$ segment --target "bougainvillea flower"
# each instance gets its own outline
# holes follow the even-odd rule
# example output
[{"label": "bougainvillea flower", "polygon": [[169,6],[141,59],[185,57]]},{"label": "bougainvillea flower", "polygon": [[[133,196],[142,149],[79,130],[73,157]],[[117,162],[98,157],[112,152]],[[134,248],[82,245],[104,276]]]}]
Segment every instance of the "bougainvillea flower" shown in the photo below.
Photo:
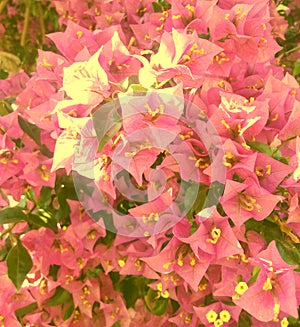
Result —
[{"label": "bougainvillea flower", "polygon": [[[99,62],[102,67],[108,75],[110,81],[117,83],[132,75],[136,75],[140,67],[140,63],[137,59],[130,55],[129,51],[120,39],[118,32],[115,32],[110,41],[104,44],[99,56]],[[100,82],[105,82],[105,81],[100,74]]]},{"label": "bougainvillea flower", "polygon": [[251,178],[247,178],[242,184],[234,181],[227,181],[225,188],[224,195],[221,200],[222,205],[225,212],[233,221],[236,226],[240,226],[247,220],[251,218],[258,220],[262,220],[270,214],[278,202],[282,200],[282,196],[274,195],[262,188]]},{"label": "bougainvillea flower", "polygon": [[5,147],[0,149],[0,164],[1,172],[0,181],[0,185],[2,184],[10,178],[18,173],[24,168],[25,164],[23,157],[22,159],[22,154],[17,151],[13,151]]},{"label": "bougainvillea flower", "polygon": [[201,323],[205,324],[205,326],[221,326],[225,323],[227,327],[228,326],[236,326],[236,324],[239,320],[239,316],[241,311],[241,308],[234,306],[229,306],[219,302],[206,306],[200,307],[194,306],[195,312]]},{"label": "bougainvillea flower", "polygon": [[64,68],[63,88],[61,89],[66,92],[67,96],[71,97],[76,103],[81,104],[88,104],[92,105],[97,104],[102,102],[103,98],[109,94],[108,92],[109,88],[107,74],[101,66],[99,62],[99,56],[102,51],[101,47],[89,60],[82,62],[75,62],[70,66]]},{"label": "bougainvillea flower", "polygon": [[[99,47],[92,32],[89,30],[75,23],[71,20],[69,20],[65,33],[59,32],[52,33],[47,36],[54,42],[56,46],[59,50],[68,60],[73,61],[79,52],[85,47],[92,53],[95,53]],[[66,36],[69,39],[66,43]]]},{"label": "bougainvillea flower", "polygon": [[263,153],[257,153],[257,157],[255,165],[255,169],[254,171],[258,178],[261,186],[270,192],[274,192],[276,188],[288,174],[292,172],[292,168],[289,166],[279,161],[274,159]]},{"label": "bougainvillea flower", "polygon": [[299,101],[295,101],[291,114],[288,121],[282,130],[280,131],[279,135],[280,139],[284,141],[285,140],[296,136],[299,135],[299,131],[298,129],[300,121],[300,103]]},{"label": "bougainvillea flower", "polygon": [[159,255],[150,257],[144,257],[140,259],[144,261],[153,269],[163,274],[167,274],[174,271],[195,291],[198,289],[199,284],[205,273],[210,263],[203,257],[201,257],[201,260],[196,258],[194,254],[187,244],[181,243],[177,239],[173,238],[167,246],[161,251]]},{"label": "bougainvillea flower", "polygon": [[[297,305],[295,297],[295,281],[293,271],[294,267],[289,265],[282,260],[273,240],[269,245],[267,249],[258,254],[257,259],[254,257],[254,263],[260,266],[261,270],[255,283],[248,288],[244,293],[234,300],[234,302],[260,321],[278,321],[278,316],[281,311],[288,315],[296,317],[297,315]],[[289,298],[289,302],[285,300]]]},{"label": "bougainvillea flower", "polygon": [[91,119],[89,118],[73,118],[65,114],[61,113],[58,115],[59,125],[60,127],[65,129],[59,136],[56,143],[53,161],[51,171],[54,171],[60,168],[65,168],[68,174],[69,174],[73,166],[74,150],[76,146],[79,146],[80,142],[80,131],[83,126]]},{"label": "bougainvillea flower", "polygon": [[159,51],[150,58],[150,65],[144,62],[146,61],[141,59],[143,64],[146,76],[142,76],[140,71],[140,80],[146,80],[148,76],[154,75],[158,76],[159,82],[170,79],[174,77],[180,81],[182,76],[185,83],[193,82],[194,79],[199,79],[195,85],[200,83],[203,78],[203,74],[208,67],[211,59],[223,49],[204,39],[200,39],[195,32],[193,34],[181,33],[173,29],[172,34],[165,32],[162,36]]},{"label": "bougainvillea flower", "polygon": [[239,254],[243,253],[242,247],[236,238],[231,229],[227,218],[222,217],[215,213],[210,218],[198,223],[200,224],[198,228],[191,236],[187,237],[181,237],[176,234],[177,238],[182,242],[189,244],[194,253],[196,257],[200,257],[199,250],[207,253],[212,255],[211,258],[218,259],[233,255]]},{"label": "bougainvillea flower", "polygon": [[176,326],[180,327],[184,327],[188,325],[188,326],[195,327],[198,325],[198,320],[196,315],[192,312],[191,311],[189,312],[185,310],[179,310],[180,312],[168,320],[171,323],[176,324]]}]

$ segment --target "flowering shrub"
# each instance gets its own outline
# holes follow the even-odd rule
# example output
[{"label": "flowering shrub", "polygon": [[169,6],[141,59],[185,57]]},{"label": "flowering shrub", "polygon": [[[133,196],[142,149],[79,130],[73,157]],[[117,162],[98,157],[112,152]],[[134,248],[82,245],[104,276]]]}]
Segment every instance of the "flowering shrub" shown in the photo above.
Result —
[{"label": "flowering shrub", "polygon": [[264,0],[248,1],[215,0],[149,1],[78,1],[52,1],[59,15],[59,23],[67,29],[47,35],[57,48],[57,52],[39,50],[35,72],[28,76],[22,70],[1,81],[0,152],[0,233],[0,269],[1,287],[0,326],[192,326],[271,326],[299,326],[298,311],[300,301],[299,254],[300,218],[299,199],[300,179],[300,92],[297,80],[280,66],[276,54],[281,49],[275,38],[284,36],[286,28],[273,3]]}]

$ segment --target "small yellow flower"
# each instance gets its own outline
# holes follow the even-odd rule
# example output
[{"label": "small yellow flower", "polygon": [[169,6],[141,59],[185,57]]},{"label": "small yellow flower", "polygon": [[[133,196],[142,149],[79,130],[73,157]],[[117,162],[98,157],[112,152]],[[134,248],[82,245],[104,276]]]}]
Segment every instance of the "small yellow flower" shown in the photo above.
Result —
[{"label": "small yellow flower", "polygon": [[157,290],[161,292],[162,292],[163,286],[162,288],[162,283],[158,283],[157,286]]},{"label": "small yellow flower", "polygon": [[208,311],[206,315],[206,319],[207,319],[209,323],[215,322],[218,316],[218,315],[215,311],[211,309],[211,310]]},{"label": "small yellow flower", "polygon": [[118,264],[121,268],[125,266],[125,261],[121,259],[119,259],[118,262]]},{"label": "small yellow flower", "polygon": [[161,297],[165,298],[169,298],[169,293],[167,290],[163,292],[161,292]]},{"label": "small yellow flower", "polygon": [[235,291],[238,295],[242,295],[243,294],[248,290],[248,286],[246,282],[239,282],[237,286],[235,287]]},{"label": "small yellow flower", "polygon": [[214,326],[217,327],[224,325],[223,324],[223,323],[222,319],[218,319],[214,321]]},{"label": "small yellow flower", "polygon": [[285,316],[281,321],[281,327],[288,327],[289,323],[287,318]]},{"label": "small yellow flower", "polygon": [[228,322],[231,318],[231,317],[230,313],[226,310],[222,310],[219,314],[220,318],[223,322]]}]

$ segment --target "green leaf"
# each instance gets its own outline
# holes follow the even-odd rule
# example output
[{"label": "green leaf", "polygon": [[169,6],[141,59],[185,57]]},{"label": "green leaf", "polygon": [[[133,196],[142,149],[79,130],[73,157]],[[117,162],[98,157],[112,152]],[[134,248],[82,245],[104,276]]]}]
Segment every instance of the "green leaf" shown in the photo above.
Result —
[{"label": "green leaf", "polygon": [[21,62],[19,58],[15,55],[11,53],[2,51],[0,51],[0,69],[9,72],[16,73],[19,71]]},{"label": "green leaf", "polygon": [[52,158],[53,157],[53,153],[43,144],[40,146],[40,150],[42,154],[49,158]]},{"label": "green leaf", "polygon": [[204,184],[194,184],[194,183],[189,186],[185,192],[184,203],[184,210],[187,211],[187,216],[189,220],[193,219],[195,213],[196,214],[197,213],[202,209],[206,199],[208,186]]},{"label": "green leaf", "polygon": [[40,136],[41,132],[40,128],[34,124],[31,123],[27,121],[20,116],[18,116],[18,121],[21,128],[37,145],[41,146]]},{"label": "green leaf", "polygon": [[136,282],[134,278],[125,278],[123,282],[122,280],[121,286],[121,290],[123,294],[124,298],[126,302],[126,306],[127,308],[132,307],[134,307],[135,303],[139,296],[139,291],[137,287]]},{"label": "green leaf", "polygon": [[161,8],[161,4],[160,6],[157,2],[152,2],[152,8],[154,13],[161,12],[163,11],[162,6]]},{"label": "green leaf", "polygon": [[171,4],[168,2],[164,0],[158,0],[158,3],[162,6],[164,10],[168,10],[171,9]]},{"label": "green leaf", "polygon": [[284,261],[291,265],[300,265],[300,249],[298,248],[293,244],[286,241],[280,240],[276,240],[276,245],[279,252],[281,256]]},{"label": "green leaf", "polygon": [[131,75],[127,77],[120,82],[120,84],[119,84],[123,91],[127,91],[129,86],[133,84],[138,84],[139,82],[139,80],[138,75]]},{"label": "green leaf", "polygon": [[17,290],[19,291],[28,273],[31,269],[33,265],[32,260],[26,248],[22,244],[20,240],[18,240],[16,245],[10,250],[6,259],[6,262],[8,270],[8,275],[14,284]]},{"label": "green leaf", "polygon": [[173,311],[173,313],[178,312],[176,311],[180,308],[180,304],[175,300],[172,299],[170,300]]},{"label": "green leaf", "polygon": [[26,221],[27,217],[23,212],[21,208],[17,207],[9,207],[2,209],[0,212],[0,224],[14,223],[22,221]]},{"label": "green leaf", "polygon": [[[247,142],[248,145],[253,149],[266,154],[270,156],[272,156],[274,150],[268,145],[260,142]],[[275,149],[276,151],[276,148]]]},{"label": "green leaf", "polygon": [[55,291],[55,294],[48,300],[44,303],[47,306],[56,306],[61,304],[71,302],[69,301],[73,300],[72,294],[65,289],[60,286],[58,286]]},{"label": "green leaf", "polygon": [[159,316],[163,315],[166,311],[168,306],[168,299],[166,298],[161,297],[157,298],[157,291],[154,290],[150,288],[149,289],[145,298],[145,304],[149,311],[158,316]]},{"label": "green leaf", "polygon": [[67,308],[63,316],[63,320],[65,321],[65,320],[69,319],[74,311],[74,303],[72,300],[71,303]]},{"label": "green leaf", "polygon": [[9,74],[9,73],[5,71],[2,69],[0,69],[0,79],[3,80],[7,78]]},{"label": "green leaf", "polygon": [[239,317],[238,323],[238,327],[250,327],[252,326],[252,322],[251,317],[246,311],[242,310]]},{"label": "green leaf", "polygon": [[50,205],[52,192],[52,188],[50,187],[43,186],[41,190],[40,195],[37,201],[38,206],[41,207],[48,207]]},{"label": "green leaf", "polygon": [[254,283],[257,279],[260,271],[261,270],[260,266],[254,266],[253,270],[251,274],[252,277],[250,279],[247,284],[249,285],[247,286],[249,286]]},{"label": "green leaf", "polygon": [[24,307],[17,309],[15,312],[16,317],[20,320],[20,318],[21,318],[37,309],[38,305],[37,307],[37,302],[33,302],[35,303],[32,303]]},{"label": "green leaf", "polygon": [[132,84],[128,87],[128,91],[126,92],[131,93],[138,93],[147,91],[146,87],[145,89],[141,84]]},{"label": "green leaf", "polygon": [[295,76],[300,74],[300,59],[297,59],[294,64],[293,69],[293,75]]},{"label": "green leaf", "polygon": [[49,276],[51,276],[54,281],[57,281],[58,277],[57,277],[61,266],[57,265],[53,264],[55,265],[50,265],[49,272]]},{"label": "green leaf", "polygon": [[94,126],[99,144],[98,147],[98,151],[101,151],[106,144],[111,140],[113,136],[115,136],[120,129],[122,125],[122,118],[118,111],[119,108],[116,101],[111,102],[106,104],[94,113],[92,117]]},{"label": "green leaf", "polygon": [[288,316],[289,327],[300,327],[300,322],[298,318],[295,318],[291,316],[289,318]]},{"label": "green leaf", "polygon": [[210,38],[210,34],[198,34],[198,37],[204,39],[209,40]]},{"label": "green leaf", "polygon": [[276,147],[270,146],[266,144],[259,142],[247,142],[247,146],[248,145],[253,149],[266,154],[271,157],[272,157],[277,160],[279,160],[285,162],[287,158],[283,158],[281,153]]},{"label": "green leaf", "polygon": [[38,214],[29,214],[28,217],[27,221],[37,226],[38,228],[43,227],[49,228],[53,230],[55,233],[59,233],[58,232],[57,224],[54,217],[52,216],[48,216],[43,215],[38,212]]},{"label": "green leaf", "polygon": [[127,308],[132,307],[134,307],[137,299],[139,298],[143,298],[145,295],[148,288],[147,285],[149,283],[149,279],[145,278],[141,276],[126,276],[120,283],[120,290],[122,291],[124,298],[126,302],[126,306]]},{"label": "green leaf", "polygon": [[[269,244],[271,241],[276,240],[282,240],[283,238],[283,234],[278,224],[268,220],[258,221],[252,218],[245,222],[247,232],[248,231],[251,230],[255,231],[261,235],[266,241]],[[246,236],[247,238],[247,233]]]},{"label": "green leaf", "polygon": [[37,126],[27,121],[20,116],[18,116],[18,121],[21,128],[40,148],[42,154],[43,154],[49,158],[51,158],[53,155],[51,151],[43,144],[41,142],[40,137],[41,133],[41,129]]},{"label": "green leaf", "polygon": [[0,99],[0,116],[4,116],[12,112],[14,111],[12,110],[10,102],[9,103],[8,99]]},{"label": "green leaf", "polygon": [[209,188],[208,194],[207,195],[207,199],[205,203],[205,207],[208,208],[219,203],[220,198],[223,194],[225,187],[225,185],[217,181],[213,181],[215,182],[212,182]]},{"label": "green leaf", "polygon": [[4,261],[7,256],[7,255],[12,247],[11,240],[10,236],[5,239],[5,243],[0,247],[0,261]]}]

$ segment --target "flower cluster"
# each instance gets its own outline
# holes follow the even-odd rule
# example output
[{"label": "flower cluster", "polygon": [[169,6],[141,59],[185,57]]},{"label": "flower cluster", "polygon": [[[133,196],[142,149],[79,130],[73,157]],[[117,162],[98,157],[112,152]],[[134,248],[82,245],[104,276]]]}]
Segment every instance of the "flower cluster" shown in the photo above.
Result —
[{"label": "flower cluster", "polygon": [[1,288],[0,326],[152,326],[255,326],[296,326],[300,301],[299,253],[300,221],[299,198],[300,184],[300,90],[297,81],[279,66],[275,55],[280,49],[274,38],[284,33],[274,4],[264,0],[201,0],[159,1],[142,0],[96,1],[59,0],[53,2],[66,31],[49,34],[59,53],[40,51],[35,73],[29,78],[23,71],[0,83],[0,94],[5,100],[0,112],[0,200]]}]

